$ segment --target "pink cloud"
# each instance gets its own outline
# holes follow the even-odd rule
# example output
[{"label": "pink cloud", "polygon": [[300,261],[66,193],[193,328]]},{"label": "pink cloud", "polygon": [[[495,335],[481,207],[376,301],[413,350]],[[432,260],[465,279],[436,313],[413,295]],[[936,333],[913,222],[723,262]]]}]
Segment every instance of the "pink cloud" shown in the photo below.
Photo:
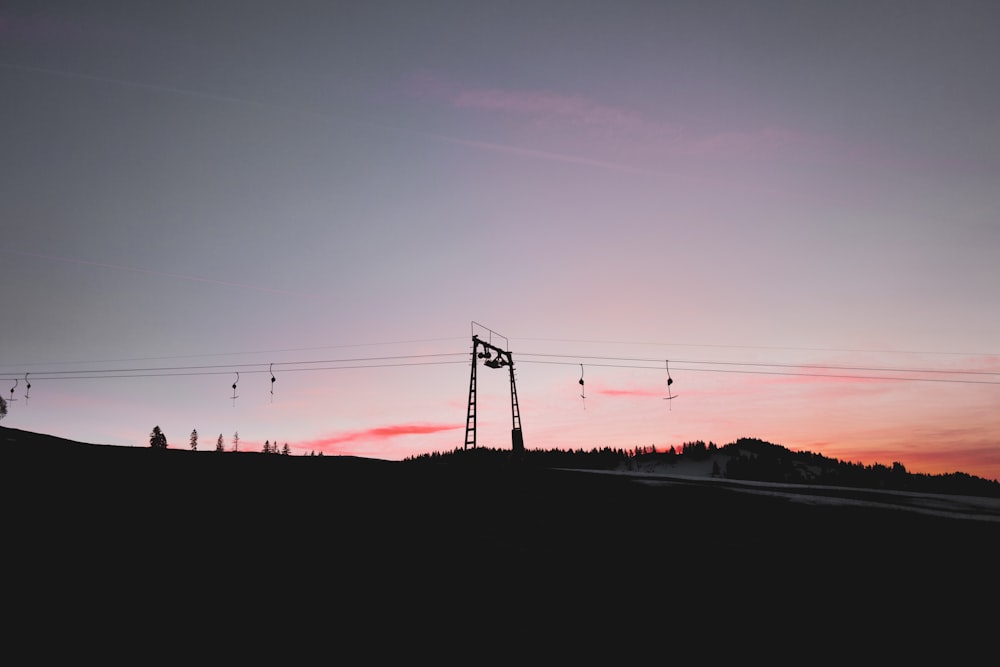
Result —
[{"label": "pink cloud", "polygon": [[785,374],[778,372],[770,378],[757,380],[755,384],[834,385],[890,385],[904,382],[927,381],[981,383],[985,384],[1000,383],[1000,358],[991,356],[971,357],[959,364],[951,364],[947,367],[935,365],[918,365],[912,368],[905,368],[856,366],[845,364],[789,366]]},{"label": "pink cloud", "polygon": [[[691,143],[683,128],[662,120],[651,119],[637,111],[623,107],[603,104],[580,95],[541,90],[457,89],[447,97],[447,102],[456,109],[518,117],[535,126],[543,125],[549,130],[560,128],[583,134],[593,139],[612,142],[620,147],[622,143],[674,150],[687,150]],[[608,161],[592,160],[594,166],[609,166]],[[540,152],[539,157],[552,157],[551,153]],[[575,158],[574,161],[584,162],[586,158]]]},{"label": "pink cloud", "polygon": [[[486,88],[470,87],[432,72],[422,71],[409,78],[404,87],[408,95],[461,110],[523,119],[531,125],[545,125],[547,131],[560,129],[586,133],[589,139],[603,142],[604,150],[617,154],[623,152],[649,157],[656,154],[711,159],[769,156],[794,153],[810,159],[831,159],[884,164],[900,162],[889,157],[887,152],[868,144],[860,147],[833,137],[772,124],[762,126],[726,127],[698,130],[680,124],[669,118],[654,116],[625,106],[606,104],[579,94],[564,91]],[[472,141],[467,143],[488,150],[513,150],[531,157],[569,161],[601,167],[626,168],[615,161],[561,155],[557,152],[512,148],[493,143]]]},{"label": "pink cloud", "polygon": [[457,108],[518,115],[532,119],[560,119],[573,124],[610,131],[617,137],[625,136],[642,143],[652,142],[662,150],[704,157],[742,155],[780,150],[793,145],[806,143],[806,137],[795,131],[778,127],[769,127],[747,130],[725,130],[700,136],[683,127],[667,121],[650,119],[638,111],[618,106],[605,105],[580,95],[541,90],[466,89],[450,91],[450,103]]},{"label": "pink cloud", "polygon": [[1000,356],[992,355],[980,355],[969,358],[964,365],[963,371],[977,372],[994,375],[1000,375]]},{"label": "pink cloud", "polygon": [[788,375],[779,375],[760,380],[754,384],[773,384],[815,385],[820,384],[824,385],[831,384],[876,384],[894,381],[891,377],[870,377],[835,375],[825,375],[817,372],[813,369],[803,368],[800,375],[795,374],[795,371],[790,371]]},{"label": "pink cloud", "polygon": [[639,113],[620,107],[602,105],[578,95],[569,95],[548,91],[498,90],[461,90],[450,100],[457,108],[467,108],[534,116],[558,116],[584,124],[614,127],[629,131],[662,131],[670,128],[664,125],[654,125],[645,120]]},{"label": "pink cloud", "polygon": [[295,447],[300,450],[315,450],[324,451],[339,450],[338,446],[346,443],[380,441],[408,435],[424,435],[459,429],[461,425],[451,424],[395,424],[397,425],[384,426],[345,432],[339,434],[307,441],[295,443]]},{"label": "pink cloud", "polygon": [[657,397],[666,396],[663,391],[648,389],[642,389],[624,388],[620,389],[610,388],[604,388],[595,390],[599,394],[608,396],[639,397]]}]

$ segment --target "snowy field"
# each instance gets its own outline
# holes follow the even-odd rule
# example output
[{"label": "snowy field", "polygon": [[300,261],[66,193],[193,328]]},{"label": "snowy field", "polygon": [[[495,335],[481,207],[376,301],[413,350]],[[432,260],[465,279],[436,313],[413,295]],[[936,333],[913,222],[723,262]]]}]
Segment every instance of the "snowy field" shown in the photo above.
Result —
[{"label": "snowy field", "polygon": [[792,484],[725,479],[712,476],[713,458],[705,461],[690,461],[673,464],[660,464],[640,467],[634,470],[601,471],[602,474],[623,475],[645,484],[654,485],[715,485],[733,491],[750,494],[785,498],[793,502],[814,505],[838,505],[900,510],[938,516],[1000,523],[1000,498],[938,494],[820,485]]}]

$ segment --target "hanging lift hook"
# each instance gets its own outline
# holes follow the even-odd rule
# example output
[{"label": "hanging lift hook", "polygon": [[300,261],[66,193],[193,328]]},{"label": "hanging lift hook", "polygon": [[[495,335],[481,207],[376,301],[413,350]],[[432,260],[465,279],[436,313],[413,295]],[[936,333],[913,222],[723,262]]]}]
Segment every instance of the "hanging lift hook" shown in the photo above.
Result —
[{"label": "hanging lift hook", "polygon": [[237,371],[236,373],[236,379],[234,382],[232,386],[233,392],[232,401],[233,399],[233,405],[235,408],[235,401],[238,397],[236,393],[236,389],[239,377],[239,373]]},{"label": "hanging lift hook", "polygon": [[26,391],[24,395],[26,402],[28,401],[31,387],[30,381],[29,383],[28,379],[28,375],[31,373],[26,373],[25,375],[26,387]]},{"label": "hanging lift hook", "polygon": [[10,394],[11,396],[9,400],[10,403],[15,402],[17,399],[14,398],[15,389],[16,389],[18,383],[18,379],[16,377],[14,386],[10,389]]},{"label": "hanging lift hook", "polygon": [[583,364],[581,364],[581,377],[579,381],[581,388],[581,397],[583,400],[583,406],[586,410],[585,398],[586,399],[585,393],[584,370]]},{"label": "hanging lift hook", "polygon": [[271,397],[271,402],[273,403],[274,388],[274,384],[276,380],[274,376],[272,368],[274,367],[272,362],[269,366],[269,372],[271,375],[270,383],[271,381],[271,391],[270,389]]},{"label": "hanging lift hook", "polygon": [[[663,399],[670,401],[678,396],[672,394],[671,386],[674,381],[670,375],[669,366],[669,360],[666,360],[666,369],[668,377],[667,382],[668,392],[668,396]],[[672,409],[672,404],[668,404],[671,405],[671,411]]]}]

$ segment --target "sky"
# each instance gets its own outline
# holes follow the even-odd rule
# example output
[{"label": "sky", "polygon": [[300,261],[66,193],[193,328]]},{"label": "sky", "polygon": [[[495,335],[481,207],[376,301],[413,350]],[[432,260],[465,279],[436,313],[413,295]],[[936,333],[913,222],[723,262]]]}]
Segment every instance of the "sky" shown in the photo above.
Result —
[{"label": "sky", "polygon": [[[287,443],[293,454],[353,455],[397,460],[466,445],[473,334],[512,354],[522,435],[526,449],[667,448],[698,440],[723,445],[745,436],[864,465],[902,463],[911,473],[965,473],[1000,480],[1000,166],[999,5],[990,1],[740,2],[451,2],[7,2],[0,7],[0,396],[10,401],[2,425],[100,444],[148,446],[151,428],[160,425],[171,447],[187,448],[194,429],[200,446],[259,451],[266,442]],[[485,367],[477,362],[476,446],[510,448],[513,422],[509,370]]]}]

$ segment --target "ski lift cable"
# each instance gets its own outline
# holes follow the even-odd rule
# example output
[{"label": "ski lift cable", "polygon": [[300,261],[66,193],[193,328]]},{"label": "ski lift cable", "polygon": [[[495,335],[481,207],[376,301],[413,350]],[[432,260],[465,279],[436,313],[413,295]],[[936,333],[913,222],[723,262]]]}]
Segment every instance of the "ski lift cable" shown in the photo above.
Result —
[{"label": "ski lift cable", "polygon": [[[918,377],[863,375],[855,375],[832,373],[798,373],[786,371],[746,370],[688,367],[674,368],[680,370],[691,372],[704,372],[767,375],[822,378],[833,379],[878,380],[905,381],[917,381],[964,384],[1000,385],[1000,381]],[[628,364],[592,363],[589,365],[610,368],[653,370],[662,372],[663,368],[658,366]],[[575,365],[575,362],[521,359],[520,364],[538,364]]]},{"label": "ski lift cable", "polygon": [[[30,372],[42,379],[54,379],[207,375],[216,369],[227,369],[219,372],[232,372],[237,369],[244,373],[267,372],[281,366],[287,372],[306,370],[336,370],[344,368],[380,367],[445,363],[467,363],[463,361],[438,361],[416,364],[409,360],[428,359],[445,359],[449,357],[466,357],[468,352],[446,352],[429,354],[329,359],[293,360],[269,363],[266,367],[262,363],[135,367],[117,368],[66,369]],[[716,361],[703,360],[675,360],[683,366],[674,368],[681,371],[748,373],[858,379],[912,380],[975,384],[1000,384],[1000,381],[970,379],[974,377],[992,378],[1000,376],[1000,371],[836,365],[832,364],[796,364],[776,362]],[[649,358],[543,353],[518,353],[521,363],[569,363],[582,365],[581,360],[586,360],[593,366],[629,368],[661,368],[662,360]],[[853,371],[869,373],[893,373],[939,377],[880,376],[834,373],[789,372],[780,369],[795,369],[809,371]],[[18,380],[14,373],[8,375],[0,374],[0,379],[5,381]],[[959,376],[949,378],[940,376]],[[632,364],[619,362],[637,362]]]},{"label": "ski lift cable", "polygon": [[533,341],[555,343],[575,343],[586,344],[670,347],[709,348],[718,349],[747,349],[781,351],[838,352],[894,354],[987,357],[1000,356],[1000,352],[964,351],[948,351],[910,350],[878,348],[848,348],[826,347],[749,345],[745,344],[715,344],[680,342],[662,342],[586,339],[570,339],[539,337],[514,337],[520,341]]},{"label": "ski lift cable", "polygon": [[[127,368],[104,368],[73,370],[60,370],[33,372],[37,375],[50,376],[58,376],[78,374],[84,375],[102,373],[130,373],[184,371],[195,371],[215,369],[248,369],[259,368],[265,365],[260,363],[246,363],[244,364],[223,364],[180,366],[145,367]],[[404,355],[377,357],[362,357],[335,359],[324,359],[278,362],[273,362],[268,366],[295,366],[324,364],[366,362],[456,356],[463,355],[466,353],[453,352],[415,355]],[[249,370],[244,372],[254,372]]]},{"label": "ski lift cable", "polygon": [[[857,366],[822,364],[767,362],[737,362],[698,360],[686,360],[677,360],[678,363],[717,366],[744,366],[755,367],[800,368],[822,370],[888,372],[963,375],[1000,376],[1000,370],[994,371],[951,369],[908,368],[900,367]],[[659,363],[659,359],[621,357],[577,355],[546,353],[522,353],[518,355],[522,360],[527,357],[565,358],[631,362]]]},{"label": "ski lift cable", "polygon": [[[117,372],[83,374],[75,371],[73,375],[52,375],[42,380],[84,380],[107,379],[147,378],[160,377],[188,377],[222,375],[228,375],[234,371],[215,370],[168,372],[143,372],[122,374]],[[363,364],[284,369],[284,373],[316,371],[338,371],[360,369],[407,367],[412,366],[425,366],[467,364],[467,361],[426,361],[424,362],[372,364]],[[253,374],[268,373],[267,368],[258,370],[242,370],[241,374]]]},{"label": "ski lift cable", "polygon": [[37,362],[14,364],[0,364],[0,368],[15,366],[66,366],[88,364],[103,364],[144,361],[155,361],[177,359],[189,359],[230,356],[247,356],[254,355],[312,351],[317,350],[371,347],[465,340],[465,337],[442,337],[394,341],[374,342],[305,347],[297,347],[263,350],[253,350],[233,352],[215,352],[180,355],[153,356],[110,359],[103,359]]}]

